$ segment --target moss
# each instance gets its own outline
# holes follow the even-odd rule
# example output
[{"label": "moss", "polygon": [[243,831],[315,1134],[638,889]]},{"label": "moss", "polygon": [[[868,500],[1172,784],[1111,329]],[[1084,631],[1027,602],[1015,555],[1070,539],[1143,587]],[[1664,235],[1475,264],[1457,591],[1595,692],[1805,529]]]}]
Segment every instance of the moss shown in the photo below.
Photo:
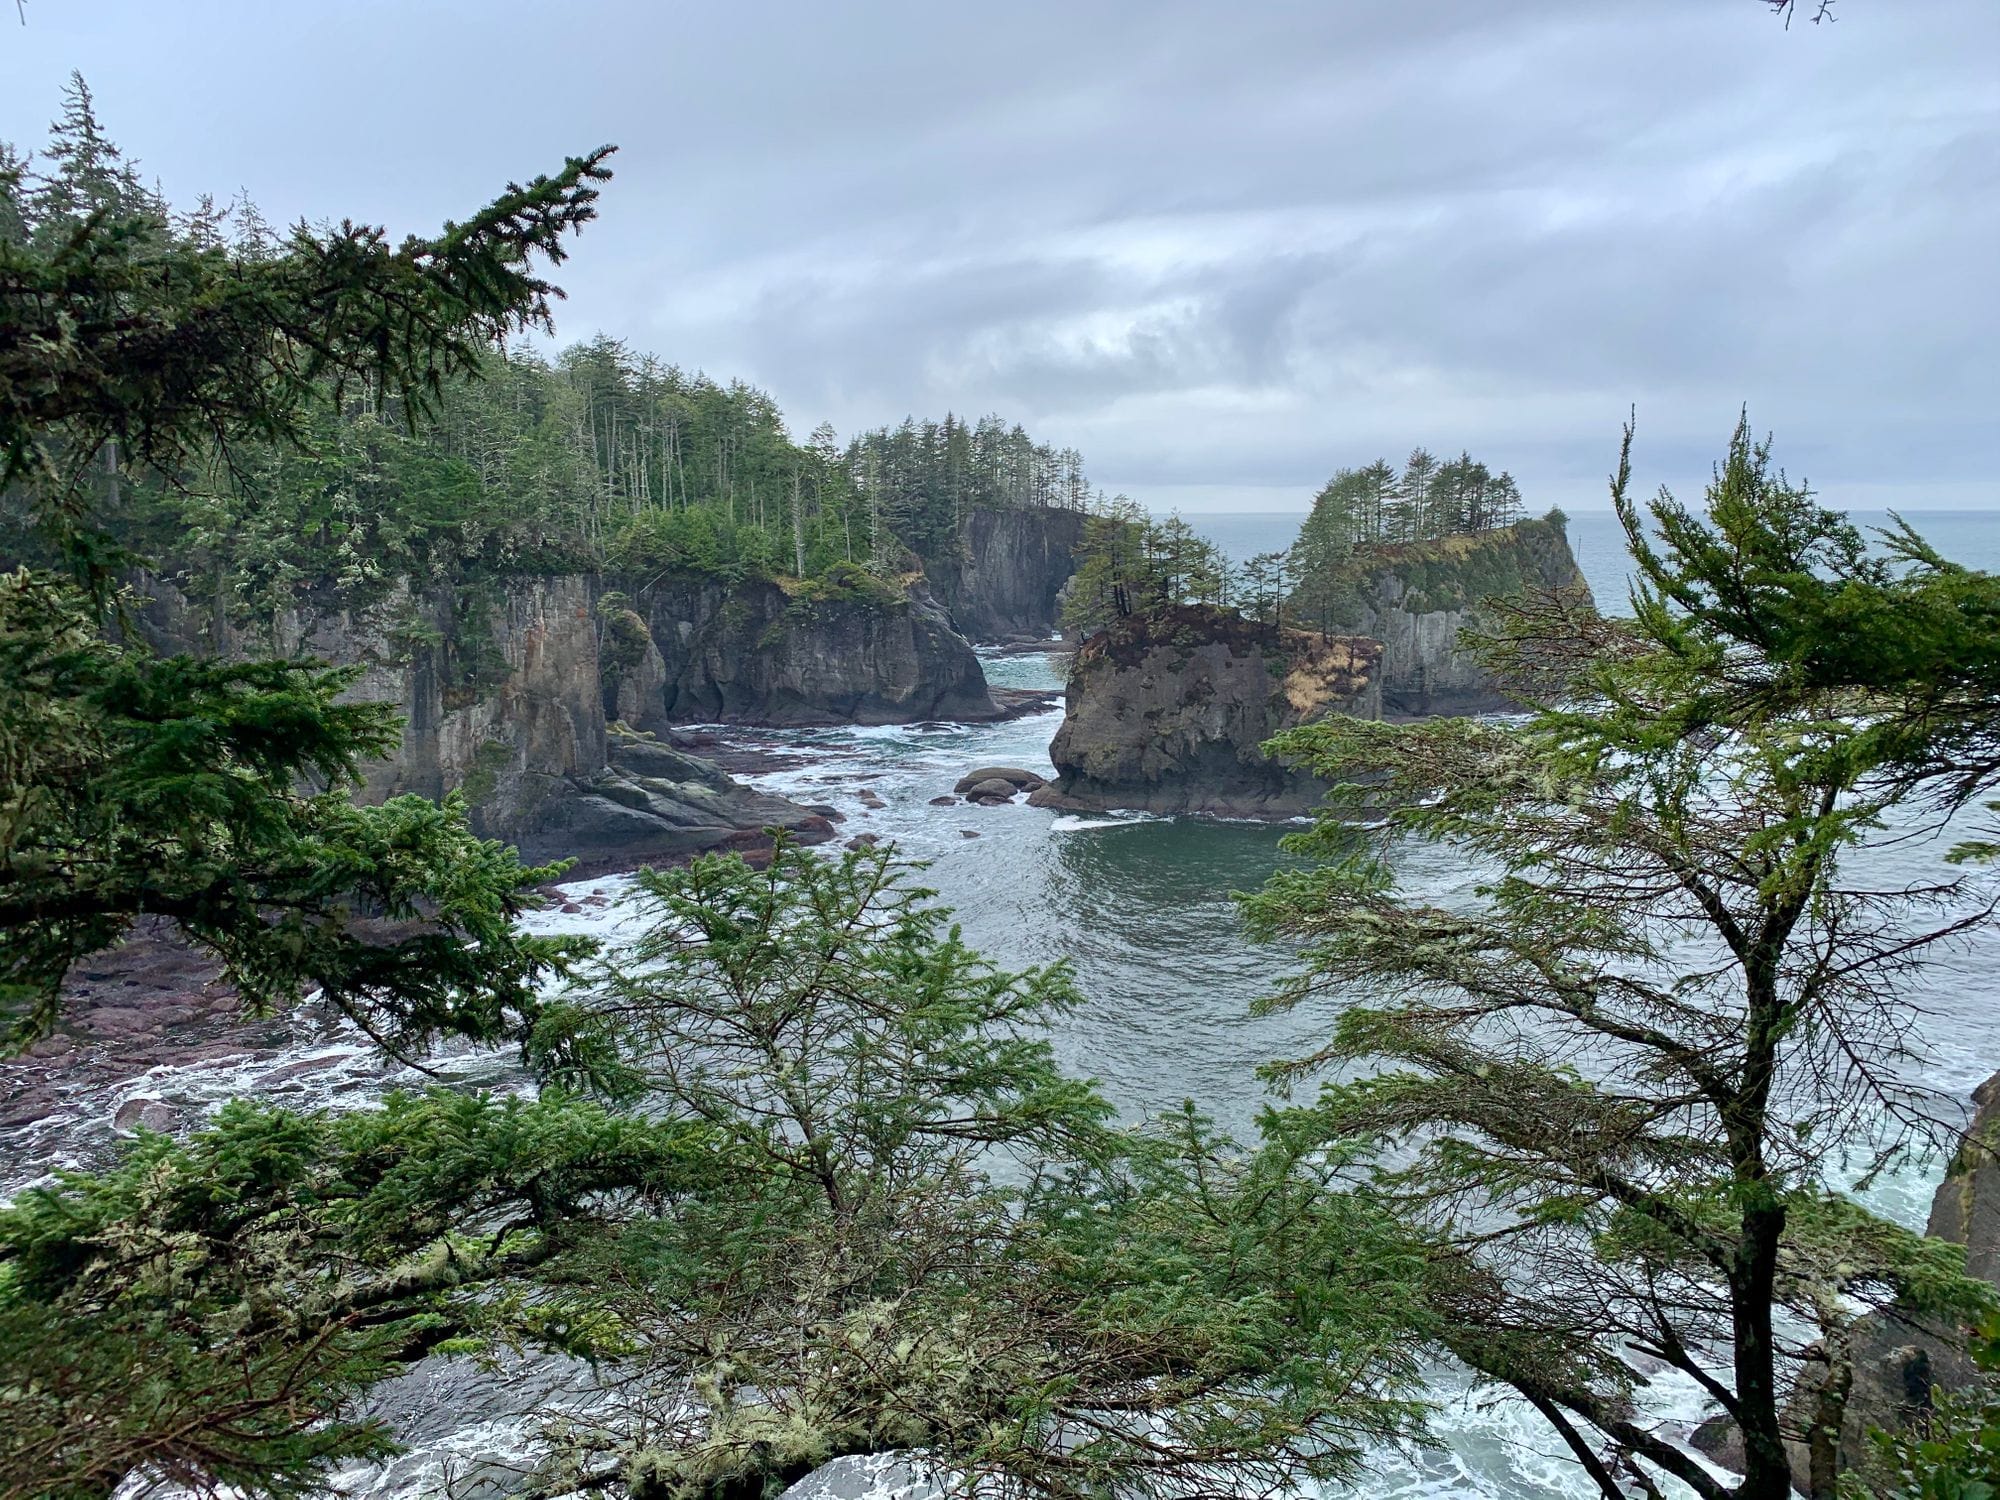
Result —
[{"label": "moss", "polygon": [[600,647],[600,661],[603,670],[615,678],[624,676],[641,665],[652,642],[646,620],[630,607],[627,595],[611,591],[598,601],[597,610],[604,627]]},{"label": "moss", "polygon": [[492,617],[502,601],[499,585],[484,578],[461,583],[451,589],[446,600],[449,624],[443,635],[438,665],[441,699],[446,710],[459,709],[477,702],[510,675],[511,668],[492,628]]},{"label": "moss", "polygon": [[786,590],[795,600],[806,604],[825,603],[855,603],[885,609],[907,605],[909,587],[922,573],[911,574],[894,581],[882,578],[857,564],[842,562],[832,565],[820,576],[800,582],[795,588]]},{"label": "moss", "polygon": [[490,800],[497,790],[499,776],[510,765],[513,755],[512,746],[504,740],[487,739],[478,746],[458,788],[472,805],[479,806]]}]

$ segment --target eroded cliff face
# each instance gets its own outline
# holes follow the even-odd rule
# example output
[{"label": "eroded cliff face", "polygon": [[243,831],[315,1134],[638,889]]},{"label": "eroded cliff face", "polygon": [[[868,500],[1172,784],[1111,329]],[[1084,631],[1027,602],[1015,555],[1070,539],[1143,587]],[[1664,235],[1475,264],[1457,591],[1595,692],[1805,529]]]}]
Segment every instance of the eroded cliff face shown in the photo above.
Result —
[{"label": "eroded cliff face", "polygon": [[[1980,1379],[1962,1330],[1898,1305],[1855,1319],[1832,1366],[1824,1357],[1808,1362],[1788,1412],[1788,1445],[1795,1481],[1810,1494],[1837,1473],[1867,1476],[1873,1456],[1871,1430],[1898,1431],[1921,1425],[1934,1410],[1934,1390],[1965,1391]],[[1965,1247],[1967,1274],[2000,1286],[2000,1073],[1973,1091],[1974,1113],[1962,1145],[1935,1194],[1926,1230],[1929,1236]]]},{"label": "eroded cliff face", "polygon": [[1460,631],[1480,623],[1484,600],[1538,590],[1571,590],[1590,595],[1559,521],[1541,518],[1486,532],[1370,549],[1330,575],[1306,580],[1288,600],[1287,611],[1295,621],[1335,633],[1370,637],[1382,643],[1380,678],[1384,713],[1391,718],[1493,712],[1512,706],[1473,656],[1457,648]]},{"label": "eroded cliff face", "polygon": [[993,642],[1050,638],[1059,620],[1057,595],[1075,571],[1075,551],[1083,536],[1085,516],[1079,512],[1051,508],[983,509],[971,510],[962,524],[955,546],[932,550],[922,559],[928,583],[960,632],[972,641]]},{"label": "eroded cliff face", "polygon": [[580,873],[676,858],[717,846],[760,843],[765,826],[783,826],[809,841],[831,835],[825,819],[786,801],[751,792],[712,766],[635,736],[609,734],[601,687],[601,626],[594,580],[571,576],[514,580],[491,589],[475,610],[458,616],[444,597],[414,596],[400,585],[362,611],[308,598],[254,635],[218,622],[162,578],[140,580],[153,601],[141,618],[146,633],[159,649],[230,655],[306,656],[363,668],[347,697],[396,705],[406,724],[397,753],[367,768],[362,800],[412,793],[436,799],[455,789],[465,795],[476,832],[517,845],[530,863],[574,856]]},{"label": "eroded cliff face", "polygon": [[726,722],[780,726],[990,720],[1003,715],[990,694],[976,654],[920,579],[909,582],[908,598],[895,602],[793,594],[776,583],[753,581],[728,586],[705,580],[667,579],[631,589],[629,610],[644,623],[646,638],[607,691],[621,717],[642,728],[694,722]]},{"label": "eroded cliff face", "polygon": [[1324,785],[1264,756],[1260,744],[1280,731],[1334,712],[1380,717],[1378,643],[1260,624],[1226,610],[1191,604],[1130,616],[1085,642],[1071,668],[1065,719],[1050,749],[1059,778],[1029,799],[1037,805],[1093,810],[1124,808],[1171,814],[1204,812],[1228,816],[1293,817],[1317,805]]}]

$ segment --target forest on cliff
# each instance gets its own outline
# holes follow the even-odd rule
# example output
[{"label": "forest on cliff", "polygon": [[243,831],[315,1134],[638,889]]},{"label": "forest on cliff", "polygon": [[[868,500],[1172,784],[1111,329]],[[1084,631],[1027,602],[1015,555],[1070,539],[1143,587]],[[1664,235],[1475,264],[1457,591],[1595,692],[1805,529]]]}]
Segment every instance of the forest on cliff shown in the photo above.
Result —
[{"label": "forest on cliff", "polygon": [[[1265,1010],[1334,1004],[1322,1040],[1265,1073],[1319,1092],[1271,1102],[1240,1141],[1187,1107],[1126,1129],[1096,1085],[1059,1067],[1047,1026],[1082,1000],[1068,964],[1009,971],[980,956],[887,849],[714,858],[636,878],[634,942],[616,954],[519,924],[559,873],[469,834],[459,798],[355,802],[360,766],[399,732],[385,705],[347,701],[354,674],[309,661],[156,657],[126,628],[148,548],[186,545],[215,572],[218,608],[272,608],[298,587],[580,557],[702,569],[879,566],[958,505],[1077,499],[1081,472],[1001,424],[897,428],[846,449],[794,447],[761,399],[593,349],[544,365],[500,349],[551,324],[552,272],[596,215],[612,148],[581,154],[429,237],[394,246],[368,225],[231,234],[212,208],[170,218],[99,131],[80,83],[45,159],[0,158],[0,474],[17,566],[0,578],[0,1018],[15,1049],[62,1027],[70,972],[146,925],[210,952],[250,1014],[280,1018],[313,993],[389,1057],[421,1062],[447,1041],[507,1058],[508,1088],[436,1087],[318,1114],[238,1101],[181,1138],[142,1130],[100,1169],[63,1172],[0,1210],[0,1495],[99,1500],[151,1484],[290,1500],[399,1447],[374,1393],[427,1361],[548,1359],[590,1373],[596,1406],[542,1412],[526,1494],[761,1500],[841,1455],[901,1455],[999,1497],[1282,1495],[1358,1477],[1382,1445],[1429,1441],[1426,1353],[1529,1405],[1602,1495],[1657,1494],[1670,1477],[1707,1500],[1779,1500],[1802,1442],[1812,1491],[1838,1493],[1845,1345],[1866,1308],[1902,1308],[1993,1360],[2000,1300],[1955,1248],[1896,1227],[1843,1191],[1849,1152],[1877,1166],[1942,1140],[1921,1088],[1895,1072],[1915,1023],[1901,986],[1917,962],[1996,909],[1979,885],[1857,889],[1843,861],[1905,816],[1974,810],[2000,783],[2000,586],[1897,531],[1883,548],[1786,479],[1742,423],[1701,506],[1632,500],[1629,430],[1613,488],[1640,581],[1631,622],[1517,600],[1484,646],[1530,698],[1515,720],[1314,721],[1279,743],[1338,787],[1245,914],[1296,966]],[[1876,1476],[1896,1494],[1990,1494],[2000,1410],[1988,1388],[1879,1449]],[[1645,1383],[1666,1370],[1699,1388],[1741,1439],[1741,1479],[1720,1480],[1640,1412]],[[1490,873],[1451,910],[1398,883],[1398,864],[1427,847]],[[1205,554],[1170,535],[1168,585],[1187,592]]]},{"label": "forest on cliff", "polygon": [[[827,423],[799,442],[766,392],[668,364],[602,336],[549,353],[528,340],[502,334],[469,351],[459,368],[404,393],[371,376],[310,367],[303,374],[320,399],[300,407],[298,441],[253,440],[181,453],[172,469],[133,475],[97,500],[104,525],[137,550],[171,565],[187,596],[239,622],[266,620],[315,588],[361,603],[399,579],[471,587],[494,576],[568,571],[683,572],[718,578],[896,578],[911,554],[947,556],[973,510],[1097,505],[1077,452],[1054,449],[999,417],[905,420],[841,440]],[[277,233],[247,200],[172,210],[108,136],[79,77],[37,161],[0,144],[0,231],[43,254],[59,250],[94,214],[146,228],[160,255],[213,253],[276,269],[296,250],[298,232]],[[36,556],[37,538],[14,497],[0,497],[0,547],[13,556]]]}]

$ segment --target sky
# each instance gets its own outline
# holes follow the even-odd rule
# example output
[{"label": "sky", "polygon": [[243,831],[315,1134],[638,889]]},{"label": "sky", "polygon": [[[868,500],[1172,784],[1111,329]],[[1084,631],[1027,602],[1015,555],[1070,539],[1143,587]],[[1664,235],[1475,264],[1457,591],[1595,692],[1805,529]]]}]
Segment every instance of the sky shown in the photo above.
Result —
[{"label": "sky", "polygon": [[1085,455],[1092,480],[1161,511],[1300,510],[1332,470],[1425,445],[1512,470],[1532,506],[1601,507],[1625,414],[1636,409],[1638,483],[1696,494],[1743,407],[1788,471],[1840,506],[2000,509],[2000,0],[1838,0],[1834,24],[1781,26],[1758,0],[1456,0],[1275,3],[737,4],[133,0],[24,0],[0,9],[0,140],[41,141],[71,69],[84,73],[108,131],[176,201],[246,192],[272,221],[357,219],[422,233],[598,143],[617,143],[616,177],[562,273],[561,341],[608,333],[668,361],[770,390],[799,435],[828,419],[844,434],[904,417],[995,411]]}]

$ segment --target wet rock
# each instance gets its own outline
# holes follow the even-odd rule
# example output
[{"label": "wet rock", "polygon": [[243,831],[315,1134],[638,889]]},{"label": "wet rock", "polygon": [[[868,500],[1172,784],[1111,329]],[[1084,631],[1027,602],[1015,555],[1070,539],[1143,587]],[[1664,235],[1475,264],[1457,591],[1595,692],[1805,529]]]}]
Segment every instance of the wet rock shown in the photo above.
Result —
[{"label": "wet rock", "polygon": [[102,1006],[91,1011],[81,1022],[84,1029],[95,1033],[116,1035],[146,1032],[154,1029],[148,1013],[142,1009],[119,1006]]},{"label": "wet rock", "polygon": [[1698,1424],[1689,1435],[1688,1445],[1720,1467],[1740,1474],[1745,1466],[1744,1446],[1740,1433],[1732,1419],[1725,1415],[1717,1415]]},{"label": "wet rock", "polygon": [[[1865,1473],[1872,1456],[1870,1429],[1902,1430],[1928,1417],[1934,1387],[1960,1392],[1974,1384],[1979,1376],[1967,1353],[1962,1329],[1934,1324],[1900,1305],[1857,1318],[1848,1333],[1850,1381],[1837,1433],[1818,1433],[1822,1469],[1830,1457],[1842,1473]],[[1975,1276],[2000,1285],[2000,1085],[1998,1074],[1974,1090],[1975,1113],[1962,1145],[1935,1194],[1927,1233],[1966,1246],[1967,1269]],[[1815,1416],[1828,1383],[1829,1367],[1823,1352],[1803,1368],[1786,1416],[1800,1438],[1787,1444],[1796,1481],[1810,1490]]]},{"label": "wet rock", "polygon": [[53,1089],[45,1085],[37,1085],[16,1088],[0,1099],[0,1129],[7,1129],[36,1123],[56,1113],[60,1106],[60,1101]]},{"label": "wet rock", "polygon": [[962,796],[973,792],[983,783],[997,781],[1007,784],[1010,796],[1013,791],[1023,790],[1032,791],[1043,785],[1046,779],[1031,771],[1019,767],[989,766],[968,771],[954,786],[953,792]]},{"label": "wet rock", "polygon": [[928,805],[943,807],[957,806],[961,798],[957,796],[938,796],[928,799]]},{"label": "wet rock", "polygon": [[1967,1246],[1967,1273],[2000,1285],[2000,1153],[2000,1073],[1978,1086],[1972,1096],[1976,1109],[1965,1143],[1954,1159],[1947,1176],[1935,1196],[1926,1233]]},{"label": "wet rock", "polygon": [[256,1081],[257,1087],[268,1088],[278,1084],[290,1082],[335,1065],[344,1060],[340,1054],[331,1054],[302,1060],[280,1067],[260,1076]]},{"label": "wet rock", "polygon": [[970,829],[959,829],[960,837],[967,839],[976,839],[981,837],[982,835],[979,831]]},{"label": "wet rock", "polygon": [[858,795],[858,799],[863,806],[871,810],[878,810],[887,806],[886,802],[878,795],[871,791],[863,789]]},{"label": "wet rock", "polygon": [[1016,786],[1004,779],[990,778],[971,785],[964,794],[969,801],[980,803],[995,801],[1002,802],[1011,801],[1017,791]]},{"label": "wet rock", "polygon": [[171,1106],[158,1099],[140,1097],[129,1099],[120,1105],[113,1117],[113,1128],[122,1133],[131,1133],[141,1128],[156,1132],[166,1132],[175,1123],[176,1113]]},{"label": "wet rock", "polygon": [[874,833],[862,833],[851,838],[846,841],[845,847],[852,850],[876,847],[883,842],[882,836]]}]

